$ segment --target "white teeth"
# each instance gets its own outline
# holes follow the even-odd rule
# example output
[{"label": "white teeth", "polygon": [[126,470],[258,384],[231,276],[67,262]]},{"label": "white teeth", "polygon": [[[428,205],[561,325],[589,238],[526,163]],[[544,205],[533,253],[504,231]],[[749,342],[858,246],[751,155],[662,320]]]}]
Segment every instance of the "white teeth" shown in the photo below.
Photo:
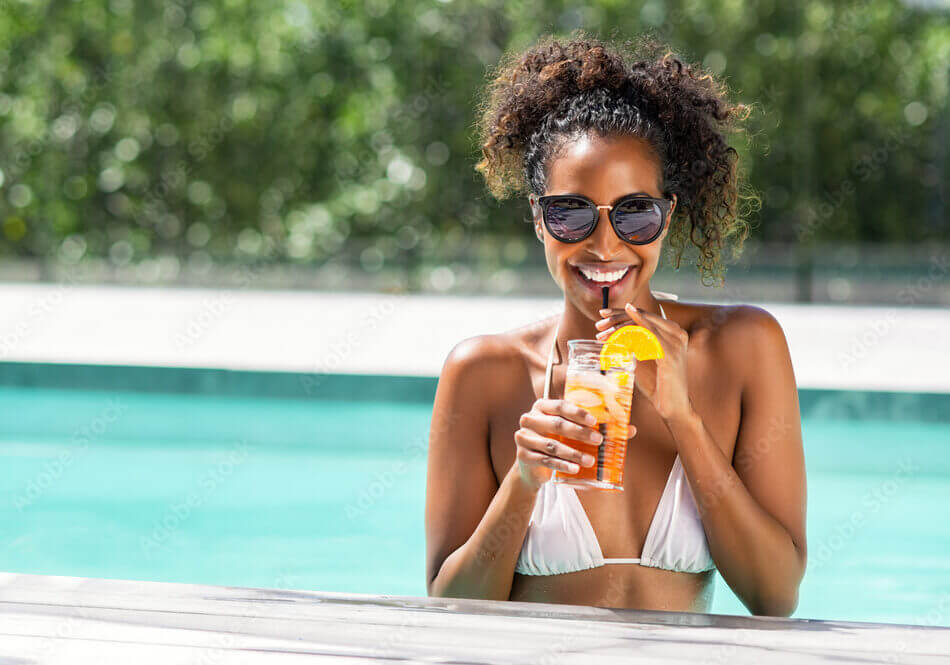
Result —
[{"label": "white teeth", "polygon": [[608,272],[592,271],[578,266],[578,270],[586,277],[592,281],[608,283],[616,281],[622,278],[630,268]]}]

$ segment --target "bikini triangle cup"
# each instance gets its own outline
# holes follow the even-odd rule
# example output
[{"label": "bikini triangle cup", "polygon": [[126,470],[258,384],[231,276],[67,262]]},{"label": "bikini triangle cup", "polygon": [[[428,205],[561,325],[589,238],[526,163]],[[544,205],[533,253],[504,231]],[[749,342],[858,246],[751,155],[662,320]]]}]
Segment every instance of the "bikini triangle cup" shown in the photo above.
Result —
[{"label": "bikini triangle cup", "polygon": [[[526,575],[551,575],[578,571],[610,564],[635,563],[644,566],[687,572],[701,572],[715,568],[708,547],[702,523],[678,453],[642,547],[641,557],[635,558],[604,558],[595,532],[573,486],[546,481],[538,492],[523,545],[514,572]],[[557,327],[546,370],[544,396],[548,398],[558,331]],[[676,301],[677,295],[653,290],[654,296]],[[665,312],[660,304],[661,315],[666,318]]]}]

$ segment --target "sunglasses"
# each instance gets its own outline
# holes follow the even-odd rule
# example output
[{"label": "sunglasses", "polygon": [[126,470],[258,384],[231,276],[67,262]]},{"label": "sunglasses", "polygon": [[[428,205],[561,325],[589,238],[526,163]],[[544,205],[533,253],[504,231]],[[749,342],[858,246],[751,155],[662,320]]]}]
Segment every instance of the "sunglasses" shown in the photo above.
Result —
[{"label": "sunglasses", "polygon": [[600,208],[607,208],[610,222],[619,237],[630,244],[641,245],[652,243],[661,233],[672,206],[672,200],[665,198],[651,198],[640,195],[628,195],[620,198],[611,205],[597,205],[582,195],[562,195],[530,196],[531,204],[540,206],[543,222],[551,235],[561,242],[570,243],[580,242],[592,234],[598,222]]}]

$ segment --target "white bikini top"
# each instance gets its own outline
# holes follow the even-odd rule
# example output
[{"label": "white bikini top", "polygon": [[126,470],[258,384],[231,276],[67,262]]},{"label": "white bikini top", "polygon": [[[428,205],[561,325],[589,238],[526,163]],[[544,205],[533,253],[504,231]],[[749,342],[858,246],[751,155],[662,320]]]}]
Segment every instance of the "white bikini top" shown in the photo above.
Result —
[{"label": "white bikini top", "polygon": [[[610,563],[630,563],[683,572],[702,572],[716,567],[710,554],[702,522],[678,453],[638,558],[604,558],[596,535],[573,486],[546,481],[539,490],[515,571],[524,575],[555,575],[598,567]],[[558,329],[557,327],[547,365],[544,398],[549,396]],[[676,295],[653,291],[655,296],[676,300]],[[661,315],[666,318],[661,304]],[[628,453],[627,464],[632,459]]]}]

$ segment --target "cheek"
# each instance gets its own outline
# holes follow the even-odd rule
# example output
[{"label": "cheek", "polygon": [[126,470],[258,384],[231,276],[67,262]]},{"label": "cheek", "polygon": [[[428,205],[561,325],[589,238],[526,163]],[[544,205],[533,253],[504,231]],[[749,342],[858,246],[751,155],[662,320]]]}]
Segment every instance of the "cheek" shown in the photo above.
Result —
[{"label": "cheek", "polygon": [[551,249],[548,245],[547,239],[545,242],[545,255],[546,263],[550,273],[554,279],[556,284],[563,288],[563,280],[560,273],[562,269],[559,264],[559,258],[556,252]]},{"label": "cheek", "polygon": [[635,255],[635,260],[629,253],[627,256],[630,260],[634,260],[641,265],[640,275],[648,277],[657,267],[660,256],[660,248],[657,242],[644,246],[630,246],[631,254]]},{"label": "cheek", "polygon": [[662,251],[662,239],[658,239],[657,241],[641,248],[640,254],[643,264],[651,275],[658,266]]}]

